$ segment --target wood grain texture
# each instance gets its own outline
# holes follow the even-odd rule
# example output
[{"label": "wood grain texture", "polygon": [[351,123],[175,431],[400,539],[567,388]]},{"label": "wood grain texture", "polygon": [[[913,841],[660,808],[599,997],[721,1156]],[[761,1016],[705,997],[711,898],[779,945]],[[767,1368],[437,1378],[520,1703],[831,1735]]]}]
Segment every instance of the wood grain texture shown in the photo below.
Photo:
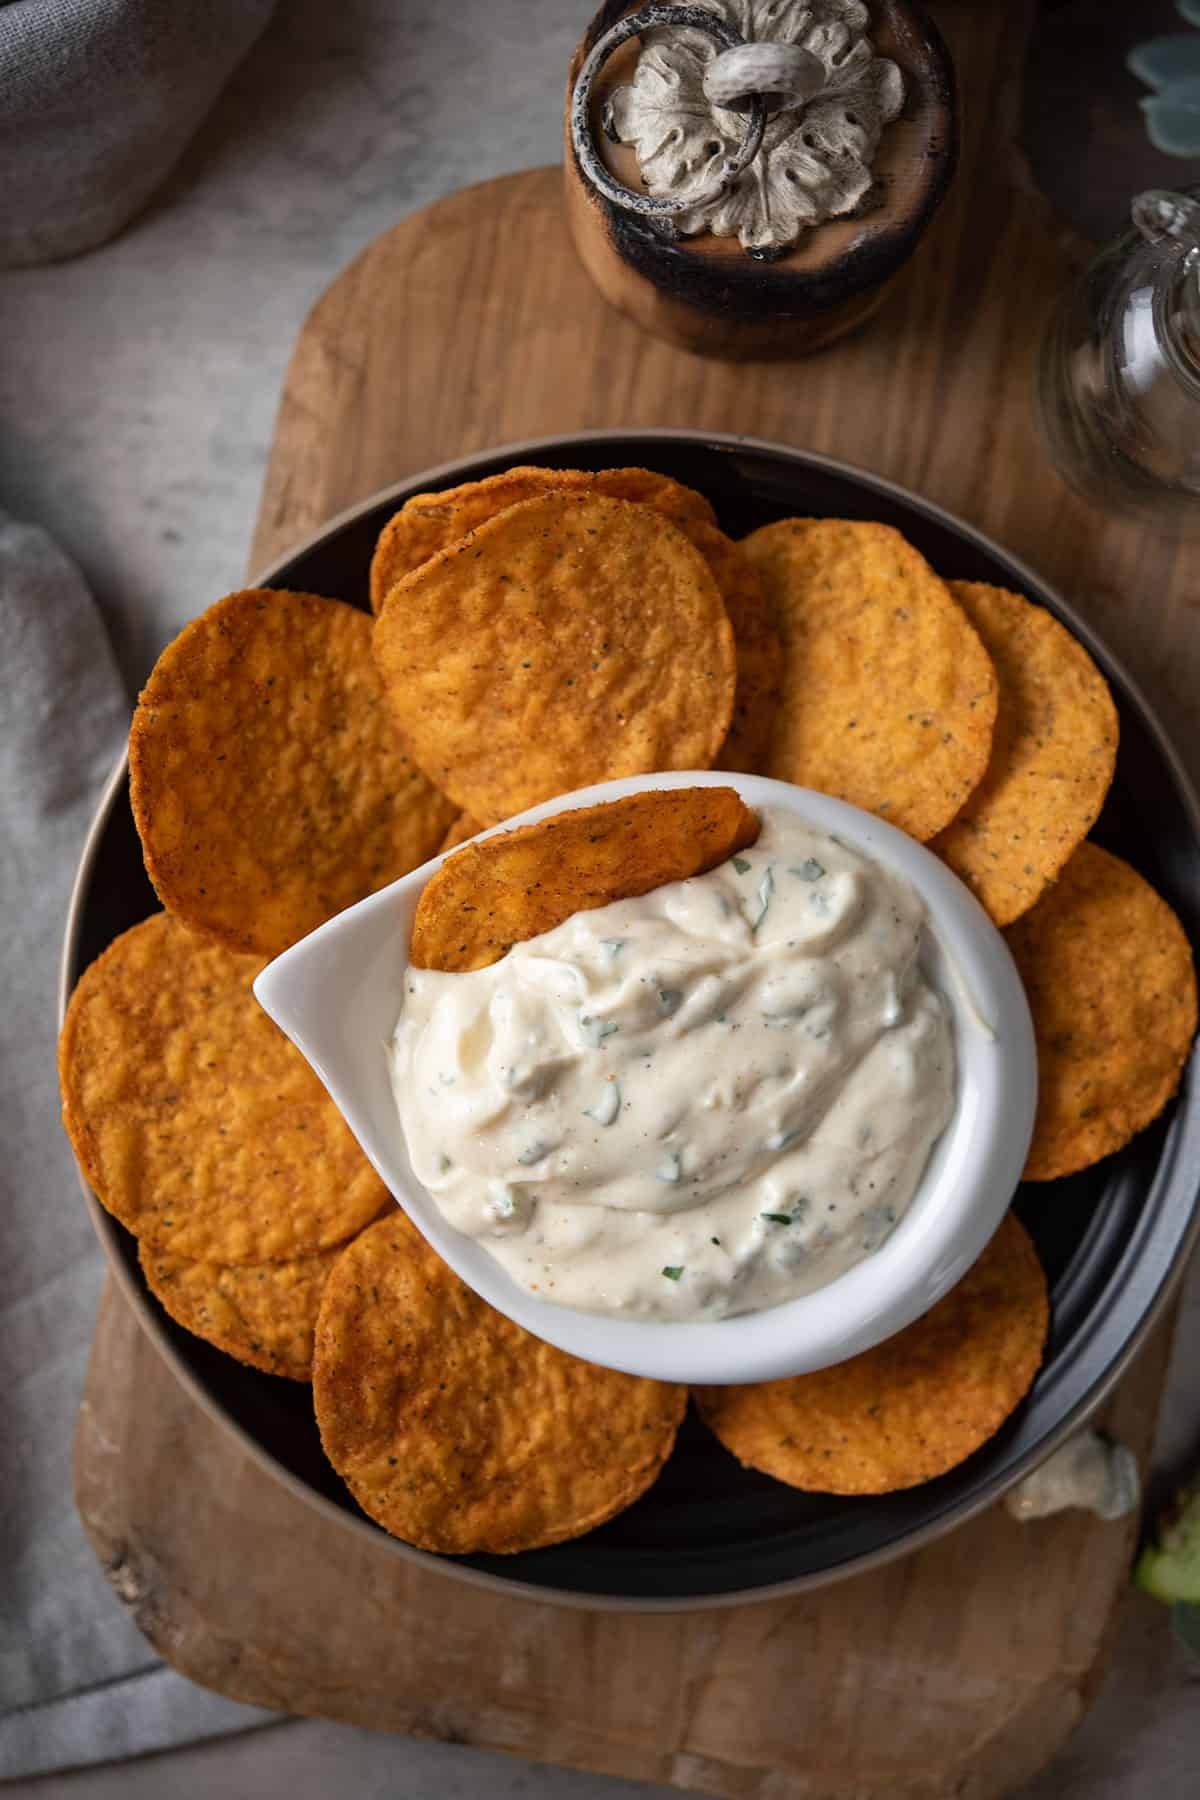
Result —
[{"label": "wood grain texture", "polygon": [[[99,1323],[77,1441],[77,1495],[86,1526],[112,1582],[155,1647],[192,1679],[246,1701],[488,1747],[742,1800],[997,1800],[1042,1767],[1079,1719],[1099,1681],[1134,1531],[1074,1513],[1023,1527],[994,1510],[902,1563],[806,1597],[670,1618],[577,1613],[489,1594],[407,1565],[295,1499],[196,1408],[110,1287]],[[1106,520],[1071,498],[1039,453],[1029,400],[1034,348],[1049,304],[1070,274],[1043,204],[1009,184],[1005,140],[1028,9],[954,2],[936,10],[958,65],[966,130],[959,178],[923,245],[869,328],[831,353],[796,364],[721,366],[645,337],[601,300],[572,254],[562,225],[559,170],[508,177],[426,208],[369,246],[318,302],[300,338],[287,379],[251,562],[257,569],[369,492],[443,460],[521,437],[588,427],[676,426],[738,431],[826,451],[900,480],[987,529],[1055,582],[1123,655],[1177,733],[1193,724],[1200,679],[1200,598],[1182,557],[1151,531]],[[1165,1326],[1126,1376],[1105,1416],[1110,1429],[1146,1459],[1165,1366]]]},{"label": "wood grain texture", "polygon": [[[102,1305],[76,1443],[76,1500],[102,1566],[152,1646],[186,1676],[242,1701],[677,1786],[734,1800],[996,1800],[1038,1771],[1082,1716],[1096,1685],[1135,1534],[1133,1521],[1106,1525],[1076,1512],[1025,1526],[994,1509],[906,1561],[805,1597],[671,1617],[576,1612],[480,1591],[389,1557],[339,1523],[326,1523],[235,1446],[183,1390],[110,1283]],[[1108,1430],[1146,1457],[1170,1339],[1165,1327],[1156,1333],[1103,1416]]]}]

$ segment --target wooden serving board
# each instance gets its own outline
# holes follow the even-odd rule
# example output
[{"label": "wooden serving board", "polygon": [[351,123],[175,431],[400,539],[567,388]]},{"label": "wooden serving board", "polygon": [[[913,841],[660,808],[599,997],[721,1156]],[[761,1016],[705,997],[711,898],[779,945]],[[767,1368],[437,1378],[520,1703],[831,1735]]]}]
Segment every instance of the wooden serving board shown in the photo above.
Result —
[{"label": "wooden serving board", "polygon": [[[804,1597],[671,1617],[573,1611],[485,1592],[408,1564],[306,1506],[237,1447],[180,1387],[110,1283],[100,1315],[76,1447],[77,1498],[87,1531],[116,1589],[157,1651],[194,1680],[248,1702],[446,1739],[744,1800],[939,1800],[950,1794],[981,1800],[1013,1792],[1058,1749],[1096,1691],[1135,1530],[1075,1513],[1022,1527],[997,1508],[903,1562]],[[1031,362],[1048,303],[1068,276],[1042,203],[1013,185],[1003,126],[1026,31],[1022,8],[963,4],[938,8],[964,90],[965,140],[961,174],[932,232],[873,324],[830,353],[792,366],[709,363],[641,335],[599,299],[573,258],[561,224],[559,171],[532,171],[462,192],[405,220],[367,248],[317,303],[301,334],[285,386],[251,562],[258,569],[344,507],[422,467],[512,439],[585,427],[682,426],[734,431],[814,447],[895,477],[984,527],[1060,585],[1127,659],[1177,729],[1200,685],[1200,615],[1188,601],[1183,562],[1149,531],[1104,521],[1071,499],[1039,454],[1030,409]],[[1103,1422],[1146,1460],[1168,1351],[1160,1328],[1111,1399]]]}]

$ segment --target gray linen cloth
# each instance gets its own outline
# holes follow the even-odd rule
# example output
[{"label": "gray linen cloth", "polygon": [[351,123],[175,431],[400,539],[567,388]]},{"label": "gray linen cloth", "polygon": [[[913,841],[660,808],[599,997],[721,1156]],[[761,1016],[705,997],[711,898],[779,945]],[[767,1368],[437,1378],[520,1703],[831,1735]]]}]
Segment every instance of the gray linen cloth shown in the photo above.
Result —
[{"label": "gray linen cloth", "polygon": [[0,0],[0,267],[43,262],[76,254],[110,238],[141,210],[173,166],[228,77],[267,23],[275,0],[7,0]]},{"label": "gray linen cloth", "polygon": [[0,949],[5,962],[0,1038],[0,1779],[135,1754],[273,1719],[197,1688],[158,1662],[101,1576],[76,1516],[72,1496],[71,1452],[76,1413],[104,1268],[60,1123],[55,1064],[57,971],[68,895],[90,815],[127,731],[129,708],[100,618],[77,569],[40,529],[0,516]]}]

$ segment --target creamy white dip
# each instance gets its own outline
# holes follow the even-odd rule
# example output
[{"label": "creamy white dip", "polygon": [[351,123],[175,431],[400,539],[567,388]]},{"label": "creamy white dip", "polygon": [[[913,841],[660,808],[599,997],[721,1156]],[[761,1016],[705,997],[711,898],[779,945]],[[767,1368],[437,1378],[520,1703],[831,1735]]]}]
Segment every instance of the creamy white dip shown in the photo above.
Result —
[{"label": "creamy white dip", "polygon": [[925,909],[909,884],[788,813],[767,810],[757,844],[708,874],[576,915],[476,973],[411,970],[390,1055],[393,1087],[413,1170],[453,1228],[480,1240],[516,1281],[542,1298],[587,1310],[669,1320],[710,1319],[769,1307],[827,1284],[879,1247],[907,1208],[955,1100],[954,1050],[945,1006],[917,966]]}]

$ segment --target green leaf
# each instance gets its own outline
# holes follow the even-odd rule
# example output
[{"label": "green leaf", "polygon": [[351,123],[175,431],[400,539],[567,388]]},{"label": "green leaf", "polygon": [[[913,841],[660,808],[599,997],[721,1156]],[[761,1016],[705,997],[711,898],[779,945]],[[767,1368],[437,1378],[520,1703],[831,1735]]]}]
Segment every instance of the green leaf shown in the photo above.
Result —
[{"label": "green leaf", "polygon": [[681,1277],[684,1271],[684,1266],[680,1265],[674,1266],[664,1266],[661,1271],[662,1276],[673,1281],[678,1281]]},{"label": "green leaf", "polygon": [[734,868],[739,875],[743,875],[749,871],[752,865],[749,861],[735,855],[732,859]]},{"label": "green leaf", "polygon": [[1200,1606],[1200,1477],[1183,1488],[1157,1523],[1156,1541],[1147,1544],[1136,1562],[1133,1573],[1134,1582],[1152,1596],[1169,1604],[1180,1602]]}]

